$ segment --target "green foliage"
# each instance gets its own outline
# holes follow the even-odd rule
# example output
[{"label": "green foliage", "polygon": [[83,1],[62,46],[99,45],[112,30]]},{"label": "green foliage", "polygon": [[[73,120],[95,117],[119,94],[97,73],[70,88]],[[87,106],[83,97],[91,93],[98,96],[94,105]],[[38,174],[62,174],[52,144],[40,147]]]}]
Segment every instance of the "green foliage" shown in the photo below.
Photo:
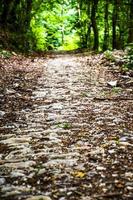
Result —
[{"label": "green foliage", "polygon": [[115,57],[113,55],[112,51],[111,51],[108,50],[104,52],[104,54],[105,58],[111,61],[115,61]]},{"label": "green foliage", "polygon": [[63,126],[64,129],[70,129],[71,128],[71,124],[67,123],[64,123]]},{"label": "green foliage", "polygon": [[66,35],[65,37],[65,41],[63,45],[64,46],[59,47],[59,50],[73,50],[78,48],[80,43],[79,36],[75,34],[70,34],[72,35]]},{"label": "green foliage", "polygon": [[112,93],[117,94],[121,93],[122,89],[123,88],[117,87],[113,87],[112,89]]},{"label": "green foliage", "polygon": [[76,0],[72,1],[71,0],[67,1],[63,1],[65,2],[60,1],[42,2],[38,8],[38,10],[36,10],[36,4],[34,1],[34,6],[35,10],[34,11],[34,15],[31,20],[31,24],[30,24],[33,36],[33,41],[32,39],[33,47],[36,50],[50,50],[54,49],[65,50],[70,50],[78,48],[79,37],[76,32],[76,30],[74,27],[74,25],[77,19],[76,13],[77,11],[75,5]]},{"label": "green foliage", "polygon": [[[132,27],[133,23],[132,16],[132,3],[127,3],[131,1],[124,0],[115,2],[117,1],[93,0],[95,1],[89,0],[44,0],[46,1],[38,0],[32,0],[24,1],[26,0],[13,1],[15,0],[5,1],[4,0],[1,2],[0,13],[0,42],[4,48],[9,49],[17,49],[25,51],[34,50],[46,51],[47,50],[71,50],[79,48],[87,48],[91,50],[102,50],[104,51],[108,49],[124,49],[128,41],[129,43],[133,42],[133,31]],[[132,69],[132,49],[128,54],[126,58],[127,66]],[[106,52],[105,55],[108,59],[113,61],[114,59],[111,52]]]},{"label": "green foliage", "polygon": [[33,36],[34,34],[33,39],[35,40],[35,44],[33,41],[34,47],[32,47],[36,50],[47,50],[46,43],[46,31],[42,26],[38,25],[36,25],[34,21],[31,21],[32,30]]},{"label": "green foliage", "polygon": [[13,55],[12,54],[10,51],[4,50],[0,50],[0,57],[8,59],[9,58]]},{"label": "green foliage", "polygon": [[125,63],[126,63],[124,67],[126,68],[124,69],[128,68],[126,69],[133,69],[133,43],[130,43],[127,47],[126,49],[127,53],[127,55],[125,57]]},{"label": "green foliage", "polygon": [[57,126],[58,128],[69,129],[71,128],[71,124],[67,122],[66,122],[62,124],[61,123],[57,124]]}]

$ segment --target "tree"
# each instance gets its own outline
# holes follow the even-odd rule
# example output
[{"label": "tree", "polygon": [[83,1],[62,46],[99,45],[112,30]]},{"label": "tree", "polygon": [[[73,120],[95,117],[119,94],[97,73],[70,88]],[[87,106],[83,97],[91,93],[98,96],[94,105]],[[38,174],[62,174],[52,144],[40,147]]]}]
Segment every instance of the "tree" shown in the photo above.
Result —
[{"label": "tree", "polygon": [[118,0],[113,0],[113,8],[112,23],[112,47],[113,49],[117,49],[117,38],[116,31],[117,21],[118,15],[117,10]]},{"label": "tree", "polygon": [[98,30],[96,16],[97,8],[98,4],[98,0],[94,0],[92,6],[91,17],[91,21],[94,34],[94,44],[93,48],[94,50],[98,50],[99,46],[99,39]]},{"label": "tree", "polygon": [[109,43],[108,45],[109,40],[108,42],[109,38],[109,25],[108,21],[109,9],[109,0],[105,0],[105,4],[104,19],[104,34],[103,47],[103,51],[107,50],[108,48]]},{"label": "tree", "polygon": [[128,4],[129,2],[129,26],[128,29],[129,27],[128,36],[128,43],[133,43],[133,1],[131,0],[129,0]]},{"label": "tree", "polygon": [[25,1],[23,0],[15,0],[17,1],[11,0],[1,0],[0,19],[0,24],[1,28],[0,33],[1,36],[3,32],[3,37],[1,42],[4,43],[2,44],[9,47],[11,45],[12,49],[13,47],[24,48],[28,48],[27,43],[28,45],[27,38],[26,40],[28,30],[30,26],[31,15],[32,5],[32,0]]},{"label": "tree", "polygon": [[108,49],[123,49],[126,44],[133,42],[133,0],[62,0],[26,0],[0,0],[0,45],[7,48],[11,48],[23,50],[39,50],[62,49],[85,48],[92,49],[96,51],[100,50],[104,51]]}]

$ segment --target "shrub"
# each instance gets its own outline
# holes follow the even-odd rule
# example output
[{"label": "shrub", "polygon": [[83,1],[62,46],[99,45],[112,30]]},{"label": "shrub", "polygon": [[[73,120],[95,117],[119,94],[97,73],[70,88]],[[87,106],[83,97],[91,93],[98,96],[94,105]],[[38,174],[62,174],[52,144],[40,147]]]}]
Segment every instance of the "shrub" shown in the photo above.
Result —
[{"label": "shrub", "polygon": [[112,51],[107,50],[107,51],[104,52],[104,54],[105,58],[109,60],[114,62],[115,60],[115,58]]},{"label": "shrub", "polygon": [[0,50],[0,57],[5,58],[9,58],[13,55],[12,54],[10,51],[4,50]]},{"label": "shrub", "polygon": [[126,51],[126,56],[124,57],[125,61],[125,67],[129,69],[133,69],[133,43],[131,43],[127,46]]}]

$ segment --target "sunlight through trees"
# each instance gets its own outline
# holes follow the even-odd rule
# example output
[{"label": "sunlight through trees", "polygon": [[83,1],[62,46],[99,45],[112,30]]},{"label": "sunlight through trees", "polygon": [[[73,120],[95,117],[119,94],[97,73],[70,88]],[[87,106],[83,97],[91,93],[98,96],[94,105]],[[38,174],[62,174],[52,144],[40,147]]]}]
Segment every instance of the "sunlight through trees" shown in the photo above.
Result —
[{"label": "sunlight through trees", "polygon": [[117,49],[123,49],[128,43],[133,43],[133,4],[132,0],[85,0],[44,0],[46,1],[38,0],[16,0],[18,1],[10,0],[0,0],[0,43],[1,47],[11,48],[23,50],[37,50],[41,51],[54,50],[69,50],[81,48],[85,48],[98,51],[98,50]]}]

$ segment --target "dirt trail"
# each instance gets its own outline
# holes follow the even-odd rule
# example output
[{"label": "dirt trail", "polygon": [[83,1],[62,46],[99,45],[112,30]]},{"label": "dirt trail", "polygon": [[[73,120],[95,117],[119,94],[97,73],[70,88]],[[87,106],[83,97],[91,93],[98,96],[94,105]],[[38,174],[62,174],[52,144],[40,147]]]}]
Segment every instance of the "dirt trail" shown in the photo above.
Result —
[{"label": "dirt trail", "polygon": [[[24,70],[18,58],[19,67],[4,71],[1,70],[0,119],[0,200],[24,200],[34,196],[39,200],[38,194],[42,196],[45,200],[51,199],[52,200],[83,200],[108,199],[112,200],[133,199],[133,130],[133,88],[131,85],[132,78],[121,75],[117,66],[110,67],[105,64],[105,60],[102,54],[100,55],[87,56],[79,55],[58,55],[52,58],[38,58],[32,59],[25,58],[25,66]],[[120,86],[112,88],[108,86],[107,82],[118,79]],[[128,86],[123,85],[125,79]]]}]

